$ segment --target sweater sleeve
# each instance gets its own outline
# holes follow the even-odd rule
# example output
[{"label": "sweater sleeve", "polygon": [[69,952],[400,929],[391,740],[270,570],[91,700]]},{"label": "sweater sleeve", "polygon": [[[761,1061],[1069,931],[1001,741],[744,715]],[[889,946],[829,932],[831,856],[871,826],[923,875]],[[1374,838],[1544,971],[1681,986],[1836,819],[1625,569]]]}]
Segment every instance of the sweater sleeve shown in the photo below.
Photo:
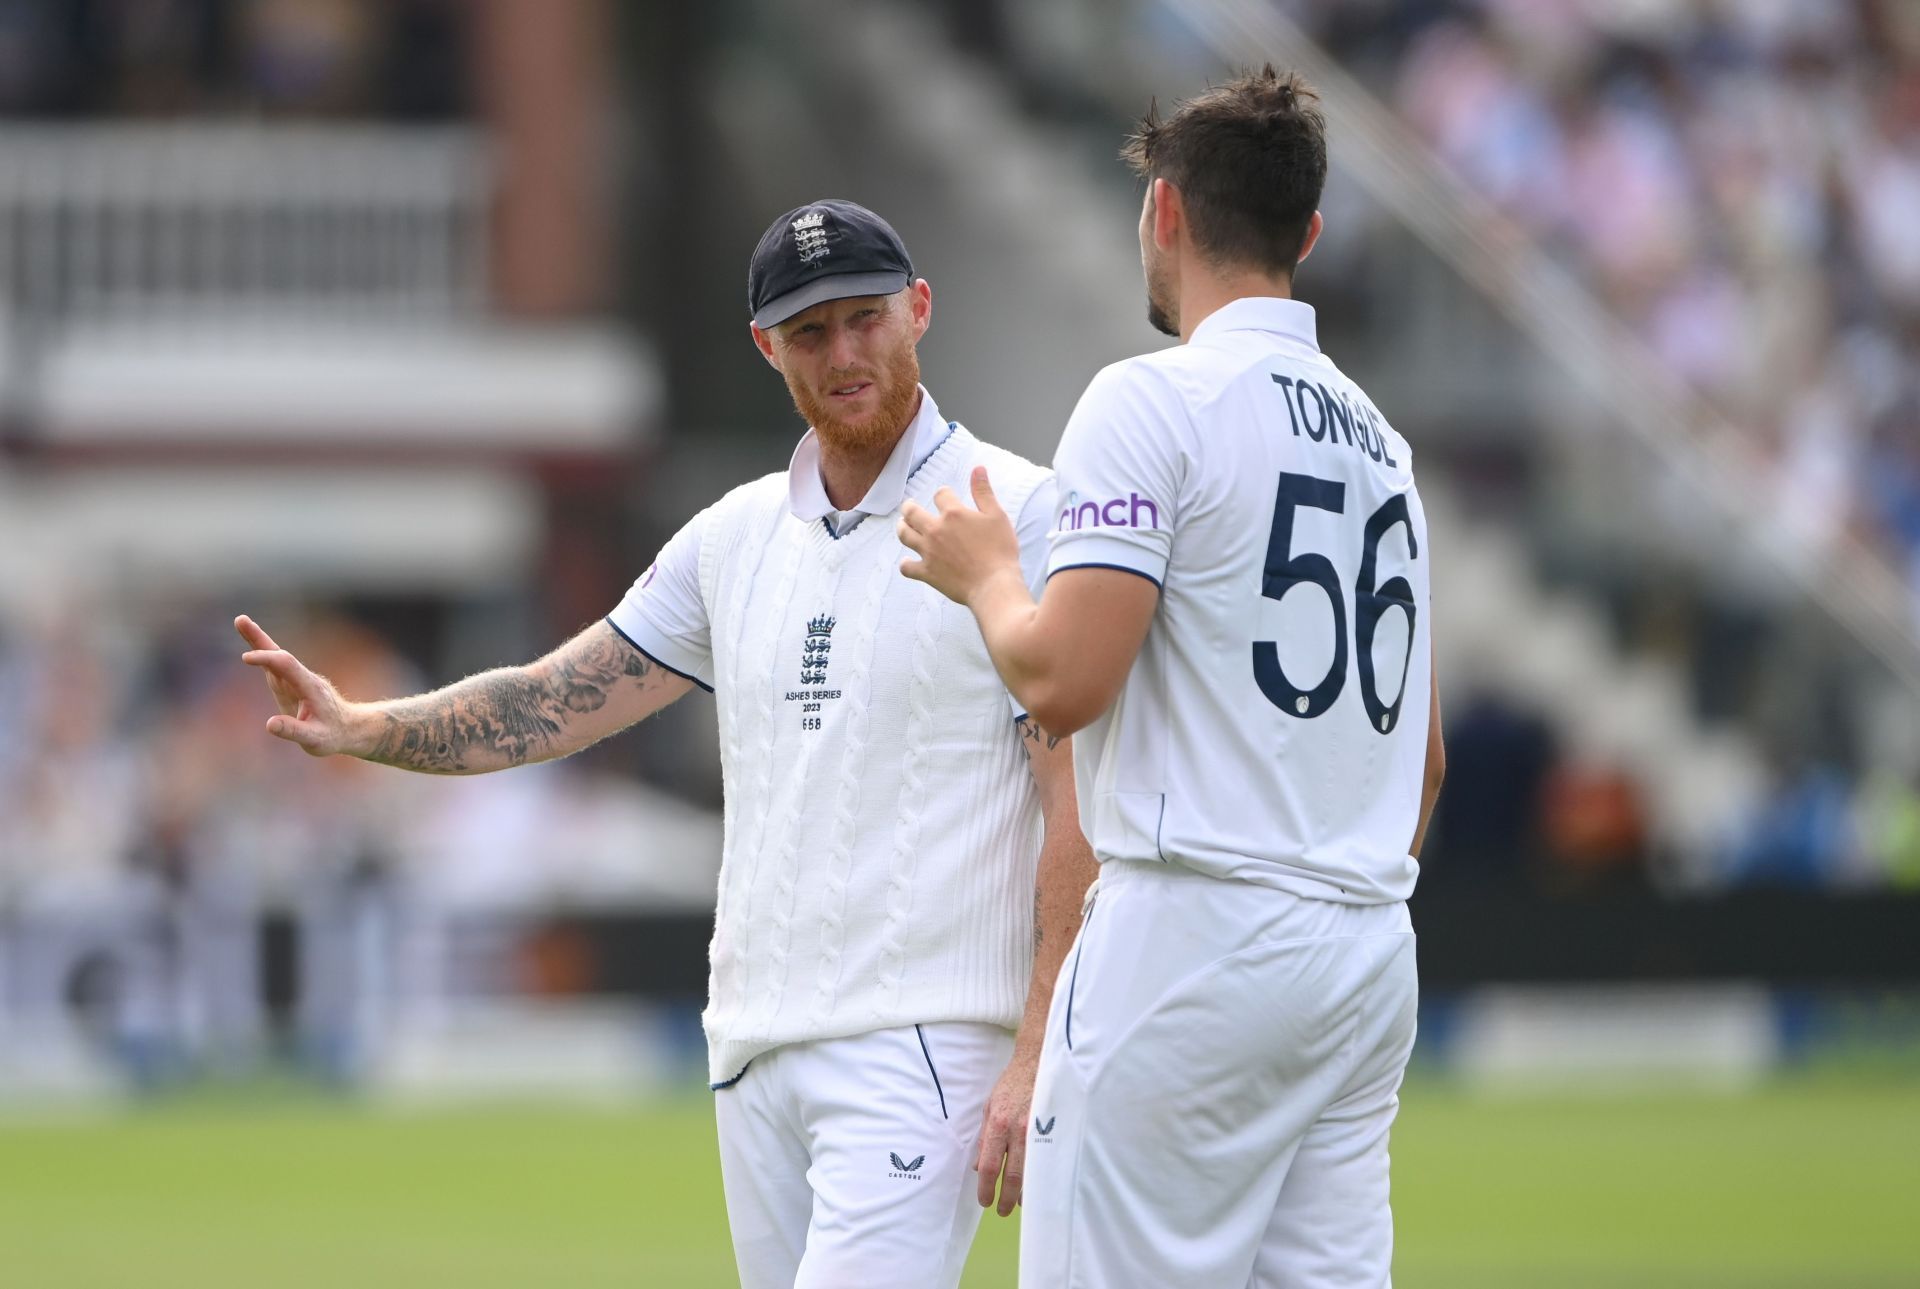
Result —
[{"label": "sweater sleeve", "polygon": [[710,507],[694,517],[663,547],[653,564],[640,576],[608,617],[609,624],[635,647],[663,668],[685,677],[711,692],[714,674],[710,621],[700,585],[700,548],[714,510]]}]

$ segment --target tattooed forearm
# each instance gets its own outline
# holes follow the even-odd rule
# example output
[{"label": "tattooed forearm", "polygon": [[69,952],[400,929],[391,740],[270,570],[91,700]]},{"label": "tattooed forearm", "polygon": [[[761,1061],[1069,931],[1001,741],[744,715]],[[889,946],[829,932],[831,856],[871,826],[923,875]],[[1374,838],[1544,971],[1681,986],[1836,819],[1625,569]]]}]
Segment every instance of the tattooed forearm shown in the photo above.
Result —
[{"label": "tattooed forearm", "polygon": [[508,669],[479,675],[431,695],[385,705],[385,731],[369,760],[410,769],[441,773],[464,773],[503,764],[520,765],[537,756],[562,731],[564,707],[558,707],[543,680],[524,669]]},{"label": "tattooed forearm", "polygon": [[1016,721],[1016,730],[1024,756],[1031,758],[1033,747],[1044,741],[1047,751],[1053,751],[1064,741],[1063,737],[1050,735],[1029,717],[1023,716]]},{"label": "tattooed forearm", "polygon": [[482,673],[427,695],[377,705],[383,725],[367,760],[416,771],[446,774],[476,773],[557,758],[585,747],[621,727],[605,719],[592,719],[615,698],[669,680],[646,657],[602,623],[536,663]]}]

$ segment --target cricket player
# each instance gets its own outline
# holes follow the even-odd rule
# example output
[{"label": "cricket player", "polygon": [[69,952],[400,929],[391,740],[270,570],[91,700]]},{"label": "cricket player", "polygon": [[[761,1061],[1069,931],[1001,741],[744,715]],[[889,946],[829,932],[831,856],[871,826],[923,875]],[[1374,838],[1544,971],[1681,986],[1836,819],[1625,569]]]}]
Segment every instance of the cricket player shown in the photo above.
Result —
[{"label": "cricket player", "polygon": [[475,773],[564,756],[628,727],[700,685],[716,692],[723,764],[724,840],[705,1023],[727,1205],[741,1283],[751,1289],[955,1286],[985,1204],[1009,1213],[1020,1196],[1029,1102],[1053,984],[1096,867],[1077,826],[1070,744],[1041,734],[1012,703],[969,616],[930,588],[898,578],[900,507],[991,468],[1037,583],[1056,500],[1049,473],[946,420],[919,381],[916,346],[930,324],[932,296],[895,231],[869,209],[825,199],[783,214],[767,229],[749,264],[750,334],[810,425],[786,469],[731,491],[677,533],[610,615],[536,663],[484,673],[422,697],[350,703],[243,617],[236,624],[281,707],[266,728],[317,755],[340,753],[428,773]]},{"label": "cricket player", "polygon": [[1268,68],[1191,98],[1164,121],[1148,116],[1126,152],[1148,185],[1139,226],[1151,322],[1183,345],[1111,365],[1094,378],[1068,423],[1055,459],[1059,500],[1043,595],[1030,595],[1015,534],[983,468],[972,477],[973,509],[949,491],[903,511],[904,571],[970,606],[1001,675],[1032,720],[1052,736],[1075,734],[1081,822],[1101,864],[1097,892],[1053,1001],[1031,1124],[1020,1278],[1033,1289],[1389,1285],[1388,1136],[1416,1025],[1415,945],[1406,904],[1444,765],[1432,668],[1428,533],[1407,443],[1316,345],[1313,309],[1292,298],[1293,272],[1320,234],[1325,122],[1308,85]]}]

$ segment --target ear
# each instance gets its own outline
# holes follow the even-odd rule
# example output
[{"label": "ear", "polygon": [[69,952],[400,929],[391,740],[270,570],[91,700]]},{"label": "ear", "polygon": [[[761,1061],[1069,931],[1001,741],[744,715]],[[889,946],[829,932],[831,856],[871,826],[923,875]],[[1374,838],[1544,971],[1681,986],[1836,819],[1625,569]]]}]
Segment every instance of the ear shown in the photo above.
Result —
[{"label": "ear", "polygon": [[1316,210],[1310,218],[1296,262],[1296,266],[1308,257],[1323,229],[1324,223],[1321,213]]},{"label": "ear", "polygon": [[922,278],[914,281],[908,289],[911,318],[916,343],[926,332],[931,322],[932,294],[931,287],[926,279]]},{"label": "ear", "polygon": [[1155,246],[1164,251],[1173,250],[1184,226],[1184,202],[1179,190],[1164,178],[1155,178],[1152,182],[1153,208],[1153,223],[1152,234]]},{"label": "ear", "polygon": [[769,364],[777,371],[784,371],[774,349],[771,333],[750,322],[750,332],[755,345]]}]

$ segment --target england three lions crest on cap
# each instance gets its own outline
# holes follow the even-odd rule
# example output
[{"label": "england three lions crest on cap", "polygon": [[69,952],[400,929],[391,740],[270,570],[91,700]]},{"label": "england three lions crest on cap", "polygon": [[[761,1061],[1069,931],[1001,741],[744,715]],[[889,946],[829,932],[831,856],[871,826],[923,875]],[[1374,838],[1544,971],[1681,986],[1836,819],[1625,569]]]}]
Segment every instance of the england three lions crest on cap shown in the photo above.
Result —
[{"label": "england three lions crest on cap", "polygon": [[813,264],[826,257],[831,252],[824,224],[826,217],[825,211],[808,211],[794,220],[791,226],[798,256],[804,263]]}]

